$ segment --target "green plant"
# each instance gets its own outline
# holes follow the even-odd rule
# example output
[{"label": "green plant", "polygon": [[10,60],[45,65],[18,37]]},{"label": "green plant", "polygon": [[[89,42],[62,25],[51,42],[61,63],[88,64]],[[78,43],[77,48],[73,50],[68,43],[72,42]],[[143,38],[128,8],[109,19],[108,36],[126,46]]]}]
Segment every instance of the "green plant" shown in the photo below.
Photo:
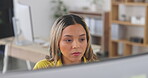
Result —
[{"label": "green plant", "polygon": [[57,18],[64,15],[68,13],[67,10],[67,8],[63,2],[64,1],[58,0],[54,0],[51,2],[57,4],[55,6],[57,7],[55,8],[56,10],[54,14],[54,18]]},{"label": "green plant", "polygon": [[98,0],[92,0],[92,3],[95,4],[96,4]]}]

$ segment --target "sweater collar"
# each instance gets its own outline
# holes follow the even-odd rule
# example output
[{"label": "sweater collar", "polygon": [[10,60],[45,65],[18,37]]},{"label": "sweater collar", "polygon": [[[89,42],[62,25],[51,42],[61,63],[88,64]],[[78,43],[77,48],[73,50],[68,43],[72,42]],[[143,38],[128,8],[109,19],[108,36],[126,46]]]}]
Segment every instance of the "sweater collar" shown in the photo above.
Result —
[{"label": "sweater collar", "polygon": [[[57,62],[56,67],[63,66],[62,61],[60,58]],[[83,57],[83,62],[86,63],[87,63],[87,61],[85,57]]]}]

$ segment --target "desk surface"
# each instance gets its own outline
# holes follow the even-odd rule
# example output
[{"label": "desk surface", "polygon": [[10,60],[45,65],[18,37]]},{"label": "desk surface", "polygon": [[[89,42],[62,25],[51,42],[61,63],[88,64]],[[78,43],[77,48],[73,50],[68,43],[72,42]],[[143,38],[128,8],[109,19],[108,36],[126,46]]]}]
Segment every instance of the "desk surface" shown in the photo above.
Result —
[{"label": "desk surface", "polygon": [[[20,46],[15,44],[14,42],[14,38],[12,37],[10,38],[0,39],[0,44],[2,44],[6,45],[7,43],[8,47],[8,56],[10,56],[25,60],[28,60],[35,63],[36,62],[40,60],[45,58],[46,57],[44,56],[49,54],[48,49],[47,47],[43,47],[43,46],[37,43],[29,44],[31,45]],[[92,47],[94,51],[95,52],[101,51],[100,50],[100,46],[96,45],[92,45]]]}]

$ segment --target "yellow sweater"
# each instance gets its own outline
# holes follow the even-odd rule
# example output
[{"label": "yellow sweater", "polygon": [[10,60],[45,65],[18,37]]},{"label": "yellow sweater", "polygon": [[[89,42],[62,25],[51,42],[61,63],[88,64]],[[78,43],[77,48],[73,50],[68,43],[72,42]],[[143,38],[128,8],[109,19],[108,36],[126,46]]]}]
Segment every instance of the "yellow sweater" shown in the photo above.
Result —
[{"label": "yellow sweater", "polygon": [[[42,69],[50,67],[54,67],[54,66],[58,67],[63,65],[61,59],[58,60],[56,66],[54,62],[55,61],[49,61],[45,59],[43,60],[42,60],[36,63],[36,64],[33,69],[33,70]],[[88,62],[87,61],[86,58],[83,58],[84,63]]]}]

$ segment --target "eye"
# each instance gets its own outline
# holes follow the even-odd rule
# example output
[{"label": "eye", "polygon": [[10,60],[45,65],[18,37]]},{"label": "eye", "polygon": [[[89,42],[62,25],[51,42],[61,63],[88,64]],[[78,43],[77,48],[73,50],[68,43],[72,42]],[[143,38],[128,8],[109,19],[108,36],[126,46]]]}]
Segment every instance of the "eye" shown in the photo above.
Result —
[{"label": "eye", "polygon": [[64,41],[68,42],[71,42],[73,40],[68,39]]},{"label": "eye", "polygon": [[80,41],[84,41],[85,39],[86,38],[81,38]]}]

